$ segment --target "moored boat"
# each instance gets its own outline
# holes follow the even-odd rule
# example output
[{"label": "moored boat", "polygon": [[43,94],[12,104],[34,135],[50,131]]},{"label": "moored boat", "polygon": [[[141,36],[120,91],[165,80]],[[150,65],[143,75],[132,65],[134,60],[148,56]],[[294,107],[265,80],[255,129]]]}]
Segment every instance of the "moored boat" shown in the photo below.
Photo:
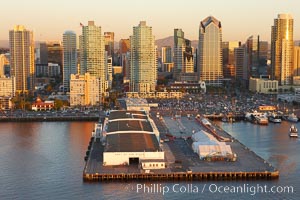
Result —
[{"label": "moored boat", "polygon": [[256,112],[250,113],[246,113],[245,118],[247,120],[253,123],[254,123],[262,125],[268,125],[268,121],[269,122],[267,117],[266,114],[258,112],[254,111]]},{"label": "moored boat", "polygon": [[255,118],[258,124],[263,125],[268,125],[268,119],[265,115],[261,114],[263,115],[256,115]]},{"label": "moored boat", "polygon": [[281,123],[282,120],[281,120],[280,116],[276,115],[278,114],[272,113],[270,117],[269,116],[269,121],[275,123]]},{"label": "moored boat", "polygon": [[290,113],[292,114],[288,115],[287,120],[291,122],[298,122],[298,118],[294,113]]}]

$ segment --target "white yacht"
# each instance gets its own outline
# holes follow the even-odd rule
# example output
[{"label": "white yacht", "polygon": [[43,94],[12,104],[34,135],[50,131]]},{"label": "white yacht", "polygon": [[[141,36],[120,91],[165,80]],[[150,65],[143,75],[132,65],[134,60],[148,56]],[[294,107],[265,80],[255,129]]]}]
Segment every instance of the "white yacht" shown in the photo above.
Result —
[{"label": "white yacht", "polygon": [[260,115],[256,115],[255,118],[258,124],[263,125],[268,125],[268,119],[266,115],[262,114]]},{"label": "white yacht", "polygon": [[275,123],[281,123],[282,120],[281,120],[280,116],[276,115],[278,114],[272,113],[270,117],[269,116],[269,121]]},{"label": "white yacht", "polygon": [[290,138],[291,137],[298,137],[298,131],[296,127],[294,126],[296,125],[291,125],[289,133]]},{"label": "white yacht", "polygon": [[290,113],[292,114],[288,115],[287,120],[293,122],[298,122],[298,118],[294,113]]}]

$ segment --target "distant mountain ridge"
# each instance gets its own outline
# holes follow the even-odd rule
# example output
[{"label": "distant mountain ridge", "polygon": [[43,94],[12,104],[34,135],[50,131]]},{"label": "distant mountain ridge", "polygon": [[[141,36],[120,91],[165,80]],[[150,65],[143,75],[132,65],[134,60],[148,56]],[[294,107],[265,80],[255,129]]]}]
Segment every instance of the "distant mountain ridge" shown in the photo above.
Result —
[{"label": "distant mountain ridge", "polygon": [[[172,36],[170,36],[165,38],[159,39],[158,38],[155,42],[156,46],[157,44],[158,50],[162,50],[160,49],[164,46],[170,46],[172,49],[174,46],[174,37]],[[192,43],[192,47],[197,48],[198,44],[198,40],[192,40],[191,43]]]},{"label": "distant mountain ridge", "polygon": [[[174,44],[174,40],[173,36],[169,36],[164,38],[155,40],[155,44],[158,46],[158,50],[161,50],[161,47],[166,46],[171,46],[173,49]],[[0,48],[9,48],[9,41],[7,40],[0,40]],[[192,40],[192,47],[197,48],[198,46],[198,40]],[[294,40],[294,44],[300,46],[300,40]],[[115,49],[118,49],[119,47],[119,42],[117,41],[115,41]],[[37,41],[34,43],[36,44],[39,42]],[[270,45],[270,42],[269,43]]]}]

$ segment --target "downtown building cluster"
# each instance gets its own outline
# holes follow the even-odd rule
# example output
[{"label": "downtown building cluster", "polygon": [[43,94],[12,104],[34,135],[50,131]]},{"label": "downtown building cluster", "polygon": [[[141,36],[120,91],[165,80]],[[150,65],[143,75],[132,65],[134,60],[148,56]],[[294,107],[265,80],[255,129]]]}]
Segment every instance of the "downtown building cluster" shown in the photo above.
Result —
[{"label": "downtown building cluster", "polygon": [[[222,41],[222,22],[212,16],[207,17],[200,22],[198,39],[197,44],[186,38],[182,29],[178,28],[174,29],[174,46],[163,46],[160,50],[155,44],[155,38],[152,32],[152,27],[148,26],[145,21],[141,21],[138,25],[133,27],[132,36],[119,40],[119,49],[115,50],[114,32],[102,32],[101,27],[96,25],[94,21],[89,21],[87,25],[81,24],[82,32],[78,37],[74,31],[65,31],[62,37],[62,42],[41,42],[35,47],[33,32],[20,25],[9,31],[9,52],[2,52],[0,56],[0,97],[9,99],[17,94],[26,94],[50,82],[44,77],[53,78],[61,77],[63,85],[60,89],[64,92],[70,92],[70,105],[99,105],[108,94],[113,85],[113,73],[122,73],[125,90],[132,93],[152,94],[157,91],[158,74],[163,71],[172,75],[174,92],[179,84],[197,84],[201,83],[211,86],[219,86],[233,84],[243,85],[253,91],[260,92],[271,91],[276,92],[280,86],[300,85],[300,47],[294,44],[293,33],[293,17],[288,14],[279,14],[272,27],[270,49],[268,42],[261,40],[260,35],[252,35],[243,43],[239,41]],[[171,83],[171,90],[167,91],[173,91]]]}]

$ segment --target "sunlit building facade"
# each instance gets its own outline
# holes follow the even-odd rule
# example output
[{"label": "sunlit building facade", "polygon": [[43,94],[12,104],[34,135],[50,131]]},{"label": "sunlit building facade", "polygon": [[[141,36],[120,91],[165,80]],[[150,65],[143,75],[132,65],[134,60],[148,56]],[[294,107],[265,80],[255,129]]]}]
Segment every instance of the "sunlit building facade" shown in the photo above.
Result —
[{"label": "sunlit building facade", "polygon": [[33,32],[26,29],[23,25],[18,25],[14,27],[14,29],[9,31],[10,58],[11,71],[11,75],[16,77],[16,93],[27,93],[34,89],[35,66],[34,53],[34,47]]},{"label": "sunlit building facade", "polygon": [[294,52],[293,49],[294,45],[293,38],[293,17],[289,14],[279,14],[277,19],[274,19],[274,25],[272,26],[271,39],[271,65],[272,75],[271,73],[273,79],[278,80],[279,85],[292,85],[293,72],[294,68],[293,61]]},{"label": "sunlit building facade", "polygon": [[[88,72],[92,77],[100,78],[102,87],[107,86],[107,72],[105,50],[105,45],[104,38],[101,32],[101,27],[95,25],[94,21],[89,21],[87,26],[82,25],[82,34],[79,39],[80,43],[80,74],[83,75]],[[101,88],[101,91],[105,92],[107,88]]]},{"label": "sunlit building facade", "polygon": [[294,67],[294,76],[300,76],[300,46],[294,46],[294,63],[293,61]]},{"label": "sunlit building facade", "polygon": [[228,78],[235,79],[235,73],[236,69],[235,62],[234,49],[239,47],[240,46],[240,42],[236,41],[228,41],[226,42],[222,42],[222,47],[223,71],[224,78]]},{"label": "sunlit building facade", "polygon": [[162,71],[165,72],[171,72],[173,69],[173,57],[172,50],[171,46],[163,46],[161,50],[161,55]]},{"label": "sunlit building facade", "polygon": [[107,55],[112,57],[113,59],[114,53],[114,32],[104,32],[105,47],[105,51],[107,51]]},{"label": "sunlit building facade", "polygon": [[205,81],[207,85],[219,86],[222,85],[223,76],[222,63],[222,31],[221,22],[212,16],[210,16],[201,21],[199,30],[198,59],[199,59],[198,63],[198,76],[201,81]]},{"label": "sunlit building facade", "polygon": [[15,96],[16,84],[16,80],[14,76],[10,77],[7,77],[4,76],[0,77],[0,97],[11,97]]},{"label": "sunlit building facade", "polygon": [[90,75],[91,74],[87,73],[83,75],[75,74],[71,74],[70,85],[70,104],[71,106],[82,105],[80,106],[87,105],[99,105],[100,102],[101,104],[101,82],[100,78],[98,78],[94,76],[90,76]]},{"label": "sunlit building facade", "polygon": [[161,51],[162,51],[161,55],[162,61],[162,63],[171,63],[172,61],[172,48],[169,46],[163,46]]},{"label": "sunlit building facade", "polygon": [[0,54],[0,77],[4,76],[5,74],[5,67],[8,66],[9,66],[9,57],[10,57],[8,53],[6,54]]}]

